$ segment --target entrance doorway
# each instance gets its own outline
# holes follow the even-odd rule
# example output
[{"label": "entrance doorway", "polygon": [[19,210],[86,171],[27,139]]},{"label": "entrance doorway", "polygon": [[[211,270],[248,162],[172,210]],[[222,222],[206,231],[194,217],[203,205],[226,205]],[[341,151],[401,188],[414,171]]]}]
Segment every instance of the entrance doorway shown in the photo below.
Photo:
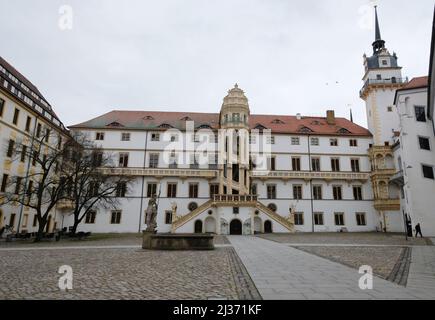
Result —
[{"label": "entrance doorway", "polygon": [[195,220],[194,228],[194,232],[197,233],[202,233],[203,225],[201,220],[197,220],[196,222]]},{"label": "entrance doorway", "polygon": [[241,235],[242,233],[242,224],[240,220],[236,219],[235,219],[231,221],[230,226],[230,234],[233,235]]},{"label": "entrance doorway", "polygon": [[270,220],[268,220],[264,222],[264,233],[272,233],[272,224]]}]

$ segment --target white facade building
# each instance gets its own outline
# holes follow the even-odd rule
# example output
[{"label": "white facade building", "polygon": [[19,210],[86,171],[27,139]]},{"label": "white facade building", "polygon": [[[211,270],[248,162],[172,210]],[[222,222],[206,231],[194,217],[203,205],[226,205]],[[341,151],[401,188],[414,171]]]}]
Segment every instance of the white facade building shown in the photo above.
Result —
[{"label": "white facade building", "polygon": [[[159,195],[158,232],[213,232],[225,234],[232,233],[315,231],[373,231],[378,229],[379,219],[374,207],[370,178],[370,161],[367,152],[373,138],[368,131],[346,119],[334,117],[334,111],[328,111],[327,117],[313,117],[270,115],[252,115],[245,94],[236,85],[225,98],[220,113],[213,114],[180,112],[114,111],[84,123],[72,126],[71,130],[87,134],[107,152],[112,154],[118,161],[121,173],[136,176],[132,193],[125,196],[118,210],[100,211],[92,223],[80,225],[80,230],[98,232],[136,232],[144,229],[144,214],[150,197],[154,194]],[[267,157],[267,168],[254,167],[256,161],[252,147],[262,139],[266,141],[265,148],[271,148]],[[203,138],[210,142],[215,152],[204,156]],[[241,161],[243,149],[251,147],[251,163]],[[229,139],[231,130],[239,130],[239,138]],[[236,155],[232,162],[228,158],[231,144]],[[191,123],[197,138],[187,129]],[[118,214],[122,215],[120,219],[112,218]],[[171,219],[176,205],[176,216]],[[229,144],[225,148],[225,138]],[[240,134],[245,129],[247,134]],[[64,221],[68,223],[67,214]]]}]

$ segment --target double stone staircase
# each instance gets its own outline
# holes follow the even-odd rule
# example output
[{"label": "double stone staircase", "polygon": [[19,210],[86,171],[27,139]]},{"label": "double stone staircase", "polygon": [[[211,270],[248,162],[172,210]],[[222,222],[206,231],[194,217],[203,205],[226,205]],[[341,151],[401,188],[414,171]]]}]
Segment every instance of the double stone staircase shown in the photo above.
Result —
[{"label": "double stone staircase", "polygon": [[199,215],[209,208],[214,207],[226,206],[231,207],[254,207],[266,214],[270,218],[284,227],[290,232],[294,232],[294,219],[291,217],[286,218],[278,214],[266,206],[257,199],[257,196],[251,195],[214,195],[213,198],[204,203],[194,210],[183,216],[177,216],[173,218],[171,231],[174,232],[179,228]]}]

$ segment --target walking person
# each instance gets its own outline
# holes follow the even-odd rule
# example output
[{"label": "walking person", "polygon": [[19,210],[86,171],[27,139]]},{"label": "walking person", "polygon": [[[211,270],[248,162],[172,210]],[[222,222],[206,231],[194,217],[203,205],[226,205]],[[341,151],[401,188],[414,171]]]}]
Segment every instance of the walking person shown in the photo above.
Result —
[{"label": "walking person", "polygon": [[421,238],[423,237],[422,235],[420,223],[418,223],[415,227],[415,237],[419,236],[418,235],[419,233]]}]

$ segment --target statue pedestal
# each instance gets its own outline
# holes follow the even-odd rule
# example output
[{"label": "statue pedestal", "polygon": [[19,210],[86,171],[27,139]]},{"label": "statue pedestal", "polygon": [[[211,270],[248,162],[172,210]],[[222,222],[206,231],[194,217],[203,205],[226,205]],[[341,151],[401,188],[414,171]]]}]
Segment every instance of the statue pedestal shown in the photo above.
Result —
[{"label": "statue pedestal", "polygon": [[145,249],[151,249],[151,236],[156,234],[156,231],[151,231],[143,230],[143,237],[142,248]]}]

